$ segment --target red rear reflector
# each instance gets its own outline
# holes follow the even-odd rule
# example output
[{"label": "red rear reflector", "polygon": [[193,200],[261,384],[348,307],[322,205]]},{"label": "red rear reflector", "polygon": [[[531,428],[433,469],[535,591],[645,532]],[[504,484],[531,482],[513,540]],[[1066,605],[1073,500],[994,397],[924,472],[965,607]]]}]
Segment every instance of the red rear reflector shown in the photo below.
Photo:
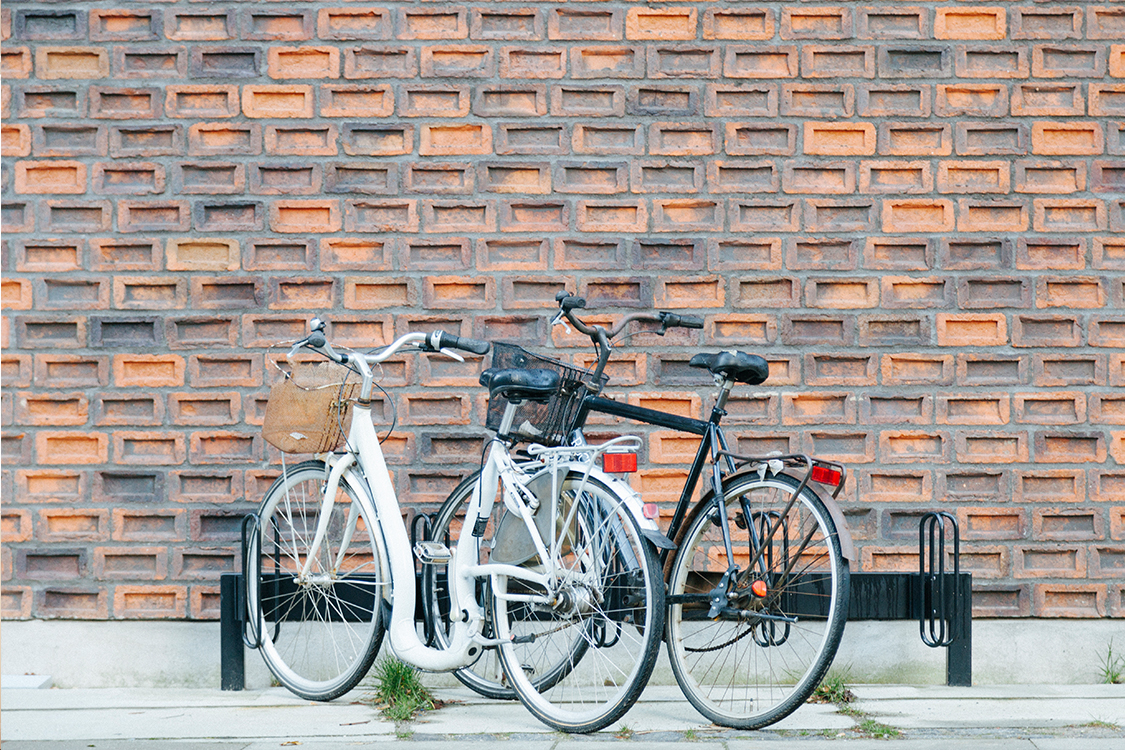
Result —
[{"label": "red rear reflector", "polygon": [[603,468],[607,473],[625,473],[637,471],[637,453],[613,452],[607,452],[602,454]]},{"label": "red rear reflector", "polygon": [[822,465],[814,464],[811,473],[811,480],[823,484],[834,486],[838,486],[842,479],[842,473],[838,470]]},{"label": "red rear reflector", "polygon": [[751,588],[752,593],[759,598],[763,598],[767,595],[768,591],[766,583],[761,580],[757,580],[752,583]]},{"label": "red rear reflector", "polygon": [[659,507],[656,503],[644,503],[642,508],[643,514],[646,519],[653,520],[658,519],[660,514]]}]

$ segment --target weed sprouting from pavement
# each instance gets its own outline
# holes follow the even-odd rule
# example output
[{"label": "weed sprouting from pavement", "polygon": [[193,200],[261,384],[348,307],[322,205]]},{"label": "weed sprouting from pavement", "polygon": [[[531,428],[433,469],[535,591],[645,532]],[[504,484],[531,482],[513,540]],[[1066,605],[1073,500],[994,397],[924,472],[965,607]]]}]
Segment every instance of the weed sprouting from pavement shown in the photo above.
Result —
[{"label": "weed sprouting from pavement", "polygon": [[392,720],[398,722],[411,720],[420,711],[436,708],[436,702],[430,691],[421,682],[418,671],[414,667],[394,658],[386,658],[376,664],[375,671],[376,686],[375,691],[375,701],[380,705],[383,715]]}]

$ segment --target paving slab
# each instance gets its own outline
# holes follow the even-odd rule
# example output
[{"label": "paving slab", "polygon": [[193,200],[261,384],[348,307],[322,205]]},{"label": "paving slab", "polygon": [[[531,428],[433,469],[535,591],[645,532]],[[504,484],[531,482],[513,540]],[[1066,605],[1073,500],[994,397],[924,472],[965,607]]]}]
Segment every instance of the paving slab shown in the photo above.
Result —
[{"label": "paving slab", "polygon": [[365,701],[362,689],[329,704],[305,701],[280,688],[226,692],[217,690],[171,689],[1,690],[3,717],[0,734],[5,750],[197,750],[268,750],[295,746],[307,750],[328,750],[408,742],[416,750],[470,750],[498,744],[538,750],[599,750],[601,744],[619,746],[626,738],[633,749],[690,744],[702,750],[821,750],[831,744],[851,750],[886,749],[886,741],[857,737],[856,724],[867,717],[902,730],[905,737],[892,743],[899,750],[1124,750],[1125,742],[1125,686],[987,686],[968,688],[933,686],[860,686],[855,687],[857,717],[841,714],[834,705],[807,704],[783,721],[759,732],[744,732],[713,726],[693,709],[674,686],[650,686],[630,713],[604,731],[584,736],[556,733],[532,717],[518,702],[486,700],[465,688],[437,688],[435,693],[446,705],[413,723],[396,726]]}]

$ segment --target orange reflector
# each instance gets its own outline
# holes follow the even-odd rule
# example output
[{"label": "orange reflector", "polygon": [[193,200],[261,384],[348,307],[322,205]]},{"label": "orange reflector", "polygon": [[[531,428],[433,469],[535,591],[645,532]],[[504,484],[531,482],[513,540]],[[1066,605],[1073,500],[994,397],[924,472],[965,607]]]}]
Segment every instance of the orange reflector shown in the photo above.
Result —
[{"label": "orange reflector", "polygon": [[822,465],[814,464],[811,473],[811,480],[819,483],[833,486],[837,486],[841,483],[842,477],[842,473],[838,470]]},{"label": "orange reflector", "polygon": [[655,503],[644,503],[642,509],[644,517],[650,520],[658,519],[660,514],[658,505]]},{"label": "orange reflector", "polygon": [[637,453],[613,452],[607,452],[602,454],[603,469],[609,473],[625,473],[637,471]]},{"label": "orange reflector", "polygon": [[766,583],[761,580],[755,580],[751,586],[751,591],[755,596],[764,598],[768,592]]}]

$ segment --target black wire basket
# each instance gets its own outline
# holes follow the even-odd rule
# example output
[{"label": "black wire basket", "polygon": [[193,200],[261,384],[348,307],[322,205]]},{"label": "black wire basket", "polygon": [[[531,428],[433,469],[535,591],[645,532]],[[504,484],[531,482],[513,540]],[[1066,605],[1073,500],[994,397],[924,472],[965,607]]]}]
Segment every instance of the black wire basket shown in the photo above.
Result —
[{"label": "black wire basket", "polygon": [[[582,399],[589,392],[600,392],[609,378],[603,374],[597,383],[592,371],[572,366],[557,360],[534,354],[517,345],[494,342],[492,346],[492,369],[547,369],[560,374],[560,389],[545,403],[522,402],[518,404],[508,437],[524,442],[529,442],[547,446],[561,446],[575,427]],[[499,430],[509,400],[500,395],[489,399],[486,427],[495,431]]]}]

